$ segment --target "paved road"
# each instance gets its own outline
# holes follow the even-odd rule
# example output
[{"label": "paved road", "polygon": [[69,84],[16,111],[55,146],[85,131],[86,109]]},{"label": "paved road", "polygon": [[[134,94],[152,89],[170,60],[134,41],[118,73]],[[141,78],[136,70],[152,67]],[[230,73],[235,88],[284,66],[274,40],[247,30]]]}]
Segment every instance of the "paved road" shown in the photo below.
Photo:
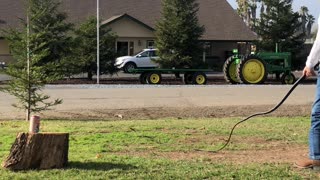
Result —
[{"label": "paved road", "polygon": [[[103,85],[97,86],[79,85],[61,86],[47,86],[43,92],[49,95],[53,98],[62,98],[64,103],[56,107],[55,111],[76,111],[89,110],[93,111],[97,109],[124,109],[137,108],[160,107],[196,107],[245,105],[273,105],[279,102],[291,86],[287,85],[219,85],[197,86],[159,86],[137,85]],[[301,85],[296,89],[288,99],[286,104],[293,105],[302,105],[311,104],[313,100],[315,91],[315,85]],[[9,105],[15,102],[15,98],[4,93],[0,92],[0,119],[6,117],[12,117],[21,114]]]}]

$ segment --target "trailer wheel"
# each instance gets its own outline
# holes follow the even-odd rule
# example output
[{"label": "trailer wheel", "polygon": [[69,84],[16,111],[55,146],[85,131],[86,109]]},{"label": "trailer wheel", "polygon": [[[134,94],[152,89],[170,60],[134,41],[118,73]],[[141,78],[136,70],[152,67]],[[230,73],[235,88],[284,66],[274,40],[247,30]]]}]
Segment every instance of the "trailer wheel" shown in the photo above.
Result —
[{"label": "trailer wheel", "polygon": [[206,84],[207,80],[207,77],[205,73],[201,72],[196,72],[195,74],[194,72],[193,79],[193,84],[202,85]]},{"label": "trailer wheel", "polygon": [[192,84],[193,82],[193,77],[194,73],[190,72],[186,72],[183,77],[183,80],[185,84]]},{"label": "trailer wheel", "polygon": [[284,73],[281,78],[282,85],[283,84],[294,84],[294,83],[296,79],[294,75],[295,74],[289,73]]},{"label": "trailer wheel", "polygon": [[150,84],[161,84],[161,82],[162,78],[160,73],[156,72],[150,72],[149,74],[148,72],[147,79],[147,83]]},{"label": "trailer wheel", "polygon": [[139,79],[140,83],[143,84],[147,84],[148,83],[147,80],[148,73],[146,72],[144,72],[140,74]]},{"label": "trailer wheel", "polygon": [[240,82],[242,82],[246,84],[259,84],[264,83],[267,77],[267,72],[266,65],[264,61],[258,57],[251,55],[242,60],[238,66],[237,71],[239,79],[240,77]]},{"label": "trailer wheel", "polygon": [[236,84],[240,83],[240,82],[237,75],[237,66],[236,59],[232,58],[232,56],[228,58],[225,62],[223,68],[224,78],[227,82],[232,84]]}]

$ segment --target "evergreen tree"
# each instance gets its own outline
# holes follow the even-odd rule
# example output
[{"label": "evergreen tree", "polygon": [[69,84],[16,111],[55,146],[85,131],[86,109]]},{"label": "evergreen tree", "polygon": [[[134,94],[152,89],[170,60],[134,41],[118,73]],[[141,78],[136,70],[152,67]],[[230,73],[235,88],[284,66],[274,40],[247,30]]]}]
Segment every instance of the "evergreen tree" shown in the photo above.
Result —
[{"label": "evergreen tree", "polygon": [[[90,17],[87,21],[80,25],[80,26],[75,32],[76,38],[75,36],[75,41],[76,47],[74,51],[75,52],[74,56],[83,72],[87,72],[88,76],[88,79],[92,79],[93,74],[96,73],[97,67],[97,49],[96,45],[97,41],[97,35],[96,37],[97,32],[96,23],[97,22],[95,17]],[[117,37],[110,29],[106,28],[100,28],[100,74],[113,74],[118,71],[114,65],[116,57],[115,43]]]},{"label": "evergreen tree", "polygon": [[156,26],[156,46],[159,51],[159,55],[160,59],[155,61],[164,67],[170,68],[175,67],[175,68],[188,67],[195,67],[202,63],[200,56],[202,51],[201,43],[199,41],[204,31],[204,27],[199,25],[197,14],[199,7],[198,3],[196,3],[196,0],[163,0],[163,4],[162,17],[158,22]]},{"label": "evergreen tree", "polygon": [[67,14],[59,11],[59,6],[62,4],[55,0],[29,0],[30,6],[30,15],[32,16],[31,31],[33,33],[43,33],[42,39],[39,39],[40,42],[47,42],[43,48],[47,48],[50,52],[50,54],[39,61],[37,65],[47,65],[44,67],[47,67],[46,72],[48,74],[55,74],[64,75],[62,71],[64,65],[61,62],[62,59],[66,57],[70,52],[70,44],[71,38],[67,35],[72,29],[72,24],[66,22]]},{"label": "evergreen tree", "polygon": [[298,64],[296,57],[304,43],[305,39],[304,40],[305,35],[303,32],[299,31],[301,26],[300,16],[298,12],[293,12],[292,7],[292,0],[281,0],[277,1],[271,0],[264,0],[264,4],[267,6],[268,12],[262,13],[260,17],[260,21],[256,27],[256,31],[260,38],[258,45],[258,49],[266,51],[275,51],[276,45],[278,43],[280,51],[285,52],[292,52],[294,58],[293,63],[296,67]]},{"label": "evergreen tree", "polygon": [[22,20],[22,30],[11,29],[5,32],[6,39],[8,40],[11,52],[16,62],[10,65],[6,73],[13,78],[2,91],[6,92],[16,97],[19,103],[12,106],[26,110],[26,120],[29,120],[31,113],[40,112],[48,109],[51,107],[62,103],[62,99],[57,99],[50,101],[50,97],[41,93],[42,88],[48,83],[58,79],[60,76],[54,72],[56,69],[55,62],[61,58],[61,49],[59,48],[65,36],[56,28],[62,26],[63,22],[59,20],[61,16],[57,19],[50,16],[55,17],[55,13],[59,14],[57,10],[58,4],[50,0],[29,0],[26,5],[28,20],[26,21]]}]

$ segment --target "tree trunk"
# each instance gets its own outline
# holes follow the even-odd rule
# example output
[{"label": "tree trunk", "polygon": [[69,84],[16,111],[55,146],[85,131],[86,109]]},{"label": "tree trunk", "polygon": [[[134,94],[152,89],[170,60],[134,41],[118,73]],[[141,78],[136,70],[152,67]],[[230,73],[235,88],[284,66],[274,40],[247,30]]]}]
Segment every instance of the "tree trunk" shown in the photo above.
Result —
[{"label": "tree trunk", "polygon": [[87,75],[88,73],[88,78],[87,76],[88,80],[92,80],[93,76],[93,75],[92,71],[88,71]]},{"label": "tree trunk", "polygon": [[68,162],[69,137],[69,133],[19,133],[13,145],[12,145],[10,153],[8,157],[2,164],[3,167],[10,170],[17,170],[40,169],[45,169],[62,168],[66,166]]},{"label": "tree trunk", "polygon": [[30,111],[28,107],[26,110],[26,115],[25,120],[28,121],[30,120]]}]

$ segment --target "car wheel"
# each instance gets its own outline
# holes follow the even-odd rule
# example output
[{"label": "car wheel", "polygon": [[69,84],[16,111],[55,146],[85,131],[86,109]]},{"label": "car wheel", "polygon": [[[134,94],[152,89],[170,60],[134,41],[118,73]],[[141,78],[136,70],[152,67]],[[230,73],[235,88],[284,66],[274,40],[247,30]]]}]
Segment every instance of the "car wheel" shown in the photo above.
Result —
[{"label": "car wheel", "polygon": [[125,64],[123,68],[123,71],[126,73],[131,73],[131,71],[137,67],[135,63],[130,62],[126,64]]}]

